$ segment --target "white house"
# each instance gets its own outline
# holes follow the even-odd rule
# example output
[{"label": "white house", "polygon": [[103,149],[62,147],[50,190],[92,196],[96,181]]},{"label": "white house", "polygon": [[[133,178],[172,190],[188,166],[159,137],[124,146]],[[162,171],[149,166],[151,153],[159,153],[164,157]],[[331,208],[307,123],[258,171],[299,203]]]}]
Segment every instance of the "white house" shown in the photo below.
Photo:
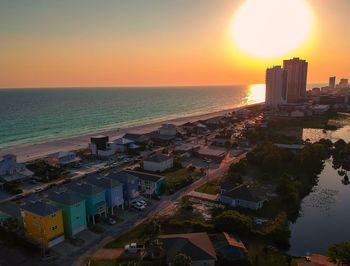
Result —
[{"label": "white house", "polygon": [[219,200],[223,203],[228,205],[232,207],[241,207],[250,209],[255,210],[261,209],[265,200],[265,199],[262,198],[254,193],[250,188],[245,185],[242,184],[230,190],[222,190],[219,196]]},{"label": "white house", "polygon": [[160,155],[155,155],[145,160],[144,159],[143,166],[144,170],[154,172],[162,172],[173,167],[173,158],[169,156],[162,154],[158,154]]},{"label": "white house", "polygon": [[70,151],[62,151],[60,152],[59,152],[51,154],[48,155],[48,159],[47,160],[49,165],[56,167],[66,166],[69,165],[78,163],[82,160],[75,154],[77,153]]},{"label": "white house", "polygon": [[176,125],[172,124],[162,124],[162,125],[159,129],[159,134],[162,136],[168,136],[175,137],[177,133],[177,130]]},{"label": "white house", "polygon": [[17,164],[17,159],[15,155],[9,154],[7,154],[0,158],[0,183],[5,184],[5,183],[18,181],[29,178],[33,176],[33,172],[29,171],[25,166],[24,164],[18,163]]},{"label": "white house", "polygon": [[115,148],[117,152],[126,152],[130,145],[135,143],[135,141],[122,137],[123,138],[120,138],[114,141]]}]

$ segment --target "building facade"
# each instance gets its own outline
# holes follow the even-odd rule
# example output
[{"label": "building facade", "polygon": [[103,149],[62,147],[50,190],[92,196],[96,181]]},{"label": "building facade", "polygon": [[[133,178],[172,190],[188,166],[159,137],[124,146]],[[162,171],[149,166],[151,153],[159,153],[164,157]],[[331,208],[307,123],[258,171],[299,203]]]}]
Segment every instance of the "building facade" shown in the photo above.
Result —
[{"label": "building facade", "polygon": [[267,106],[273,107],[277,107],[278,105],[286,103],[287,97],[287,71],[280,66],[276,66],[272,68],[268,68],[266,71],[266,97],[265,102]]}]

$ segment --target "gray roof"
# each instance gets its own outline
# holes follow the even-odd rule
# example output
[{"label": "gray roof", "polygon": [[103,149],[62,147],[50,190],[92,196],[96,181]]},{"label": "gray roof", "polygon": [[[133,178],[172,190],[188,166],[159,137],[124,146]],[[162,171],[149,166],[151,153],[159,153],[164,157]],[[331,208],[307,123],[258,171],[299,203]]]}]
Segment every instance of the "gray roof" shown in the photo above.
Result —
[{"label": "gray roof", "polygon": [[117,187],[122,185],[120,182],[120,181],[113,179],[109,178],[94,174],[90,175],[88,175],[85,179],[87,182],[94,185],[105,189],[109,189]]},{"label": "gray roof", "polygon": [[168,264],[173,261],[176,255],[181,254],[179,253],[185,254],[191,257],[192,261],[211,260],[216,260],[216,255],[214,247],[207,233],[190,233],[186,234],[162,235],[158,237],[163,243],[164,249],[166,253],[166,259]]},{"label": "gray roof", "polygon": [[43,217],[50,215],[57,212],[57,211],[61,210],[61,208],[49,204],[43,201],[34,201],[36,202],[27,201],[25,205],[21,205],[21,208],[26,211],[30,212]]},{"label": "gray roof", "polygon": [[160,180],[165,178],[165,176],[151,174],[143,172],[135,171],[125,170],[125,172],[134,176],[137,176],[139,179],[146,180],[154,182],[156,182]]},{"label": "gray roof", "polygon": [[100,193],[104,191],[104,189],[88,183],[85,181],[79,181],[77,182],[71,182],[66,185],[68,189],[72,190],[72,191],[86,195],[95,195]]},{"label": "gray roof", "polygon": [[123,138],[137,142],[142,141],[147,138],[146,137],[146,136],[142,134],[128,133],[126,133],[123,137]]},{"label": "gray roof", "polygon": [[170,159],[171,159],[171,157],[163,154],[159,154],[155,155],[149,158],[144,160],[145,161],[156,162],[158,163],[166,161]]},{"label": "gray roof", "polygon": [[66,205],[70,205],[69,206],[77,204],[85,200],[73,194],[70,190],[64,189],[53,189],[48,191],[47,192],[47,198],[52,201],[55,202]]},{"label": "gray roof", "polygon": [[259,202],[263,200],[263,199],[258,196],[245,185],[240,185],[230,190],[223,193],[221,194],[227,197],[229,197],[233,199],[240,199],[253,202]]},{"label": "gray roof", "polygon": [[6,202],[1,204],[0,205],[0,212],[2,212],[14,218],[17,218],[21,217],[20,209],[18,205],[14,203],[10,202]]},{"label": "gray roof", "polygon": [[125,171],[122,171],[118,172],[111,173],[105,178],[110,178],[114,180],[116,180],[122,183],[128,183],[132,181],[133,180],[138,180],[138,177],[130,174]]}]

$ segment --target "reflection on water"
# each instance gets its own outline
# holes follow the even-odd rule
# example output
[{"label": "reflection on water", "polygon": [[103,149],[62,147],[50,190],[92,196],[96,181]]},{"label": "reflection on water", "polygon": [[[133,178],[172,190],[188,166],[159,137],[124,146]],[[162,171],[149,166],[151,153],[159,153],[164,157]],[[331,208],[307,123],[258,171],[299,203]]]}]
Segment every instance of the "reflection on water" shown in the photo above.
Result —
[{"label": "reflection on water", "polygon": [[[337,170],[333,168],[331,159],[325,161],[325,167],[319,177],[318,184],[308,196],[303,199],[301,213],[296,223],[291,225],[292,236],[290,241],[291,247],[289,252],[293,255],[304,255],[308,252],[325,254],[329,245],[335,242],[350,240],[350,228],[349,224],[350,220],[350,186],[343,185],[342,179]],[[310,139],[310,141],[316,141],[322,138],[328,138],[335,141],[342,137],[346,142],[350,142],[350,125],[335,131],[324,131],[320,129],[303,129],[303,140]]]},{"label": "reflection on water", "polygon": [[263,102],[265,101],[265,96],[266,88],[265,84],[253,84],[248,87],[248,90],[246,100],[246,104],[249,104]]}]

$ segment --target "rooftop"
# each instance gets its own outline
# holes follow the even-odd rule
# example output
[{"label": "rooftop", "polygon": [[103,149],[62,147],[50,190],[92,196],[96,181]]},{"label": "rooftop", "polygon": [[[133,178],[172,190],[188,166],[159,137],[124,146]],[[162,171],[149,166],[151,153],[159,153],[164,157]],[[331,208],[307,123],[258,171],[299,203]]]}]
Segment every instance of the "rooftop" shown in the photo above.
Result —
[{"label": "rooftop", "polygon": [[65,188],[55,188],[57,189],[52,189],[48,191],[47,192],[47,198],[52,201],[55,202],[66,205],[74,205],[84,201],[84,200],[79,197],[75,195],[70,191]]},{"label": "rooftop", "polygon": [[207,260],[216,260],[216,253],[213,245],[207,233],[203,232],[199,233],[180,234],[164,235],[160,235],[159,238],[163,242],[164,248],[166,252],[167,262],[171,262],[177,254],[182,253],[187,255],[191,257],[192,261]]},{"label": "rooftop", "polygon": [[81,181],[77,182],[77,181],[75,182],[71,182],[66,185],[68,189],[72,190],[72,191],[86,195],[95,195],[100,193],[104,191],[104,189],[88,183],[85,181]]},{"label": "rooftop", "polygon": [[263,200],[263,199],[256,195],[255,194],[252,190],[251,190],[245,185],[243,184],[223,193],[222,194],[222,195],[235,199],[240,199],[253,202],[259,202]]},{"label": "rooftop", "polygon": [[14,203],[10,202],[6,202],[1,204],[0,205],[0,212],[4,213],[12,217],[17,218],[21,217],[20,209],[18,205]]},{"label": "rooftop", "polygon": [[61,210],[60,208],[46,203],[40,200],[32,202],[31,201],[27,201],[25,205],[21,205],[21,208],[24,210],[43,217],[56,213],[56,212]]},{"label": "rooftop", "polygon": [[92,175],[88,175],[85,179],[87,182],[99,187],[103,188],[108,189],[120,186],[122,184],[117,180],[116,180],[98,175],[94,174],[90,174]]},{"label": "rooftop", "polygon": [[165,161],[169,161],[167,160],[171,159],[171,157],[163,154],[158,154],[156,155],[155,155],[149,158],[144,160],[144,161],[155,162],[160,163]]}]

